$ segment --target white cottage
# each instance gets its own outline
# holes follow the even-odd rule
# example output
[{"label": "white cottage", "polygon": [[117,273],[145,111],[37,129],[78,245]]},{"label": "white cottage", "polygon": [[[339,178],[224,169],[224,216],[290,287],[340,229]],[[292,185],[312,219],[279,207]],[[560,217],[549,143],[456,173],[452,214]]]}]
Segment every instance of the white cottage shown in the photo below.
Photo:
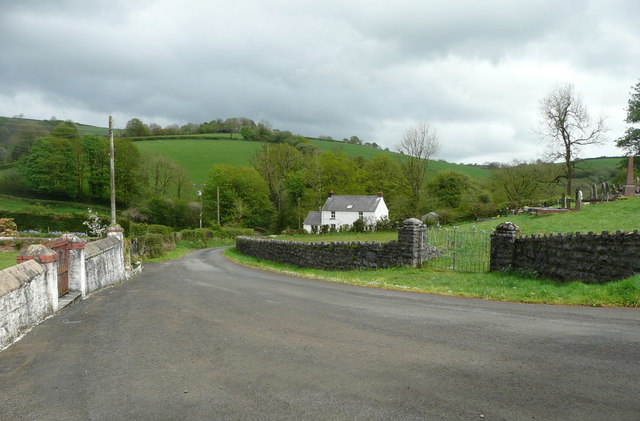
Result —
[{"label": "white cottage", "polygon": [[317,231],[323,224],[337,229],[344,225],[352,225],[357,219],[363,219],[365,225],[370,225],[384,218],[388,218],[389,214],[388,209],[384,201],[383,194],[373,195],[335,195],[331,191],[321,211],[310,211],[304,221],[303,226],[304,230],[310,233],[314,231],[314,226]]}]

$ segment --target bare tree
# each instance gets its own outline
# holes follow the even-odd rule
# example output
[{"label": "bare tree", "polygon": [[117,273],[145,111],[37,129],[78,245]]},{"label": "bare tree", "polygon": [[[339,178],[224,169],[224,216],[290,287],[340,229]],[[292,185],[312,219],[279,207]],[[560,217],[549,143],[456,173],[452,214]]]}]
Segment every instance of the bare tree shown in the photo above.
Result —
[{"label": "bare tree", "polygon": [[549,143],[549,158],[554,161],[560,159],[564,160],[564,172],[563,177],[567,179],[567,194],[572,194],[572,181],[575,168],[575,163],[578,156],[580,147],[586,145],[600,144],[605,140],[604,135],[608,129],[605,124],[605,117],[601,116],[594,122],[591,118],[587,109],[583,104],[581,95],[577,94],[572,84],[555,85],[549,93],[540,103],[540,113],[541,117],[539,135]]},{"label": "bare tree", "polygon": [[426,123],[419,123],[417,126],[409,128],[405,133],[402,141],[397,148],[399,152],[405,156],[401,164],[403,174],[409,186],[412,197],[411,198],[412,210],[417,213],[420,200],[420,196],[430,158],[438,152],[440,145],[436,130],[432,128]]}]

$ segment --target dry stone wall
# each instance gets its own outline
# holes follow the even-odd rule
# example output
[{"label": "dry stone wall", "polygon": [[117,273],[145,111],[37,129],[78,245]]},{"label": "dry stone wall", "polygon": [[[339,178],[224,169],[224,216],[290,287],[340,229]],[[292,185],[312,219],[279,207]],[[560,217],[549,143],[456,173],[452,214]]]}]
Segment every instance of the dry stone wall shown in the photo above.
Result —
[{"label": "dry stone wall", "polygon": [[562,281],[582,281],[588,283],[602,283],[628,277],[640,272],[640,234],[637,230],[632,232],[617,231],[614,235],[604,230],[601,234],[590,233],[560,234],[545,234],[522,236],[517,236],[518,229],[515,225],[505,226],[500,223],[492,237],[491,250],[491,270],[525,270],[534,271],[542,276]]},{"label": "dry stone wall", "polygon": [[236,237],[236,249],[241,253],[255,257],[298,266],[330,270],[376,269],[403,266],[417,267],[437,252],[428,248],[425,243],[426,236],[425,227],[419,220],[413,218],[404,221],[399,233],[398,241],[384,242],[302,242],[255,238],[249,237]]}]

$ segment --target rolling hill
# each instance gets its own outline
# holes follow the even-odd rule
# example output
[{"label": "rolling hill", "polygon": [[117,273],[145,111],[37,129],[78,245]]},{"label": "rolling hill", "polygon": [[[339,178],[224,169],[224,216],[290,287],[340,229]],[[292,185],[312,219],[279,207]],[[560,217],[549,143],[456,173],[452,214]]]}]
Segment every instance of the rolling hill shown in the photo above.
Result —
[{"label": "rolling hill", "polygon": [[[201,183],[206,180],[208,171],[213,165],[222,163],[239,166],[250,165],[250,160],[255,151],[262,147],[262,143],[239,140],[229,140],[165,137],[152,140],[142,140],[134,142],[142,154],[156,153],[169,157],[185,168],[195,183]],[[346,156],[352,157],[361,156],[368,160],[376,154],[388,154],[397,159],[402,159],[402,156],[396,153],[359,145],[313,139],[311,143],[323,151],[335,151],[342,150]],[[490,172],[482,168],[449,163],[442,161],[433,161],[430,165],[430,176],[439,171],[448,170],[455,170],[463,173],[472,178],[490,178]]]}]

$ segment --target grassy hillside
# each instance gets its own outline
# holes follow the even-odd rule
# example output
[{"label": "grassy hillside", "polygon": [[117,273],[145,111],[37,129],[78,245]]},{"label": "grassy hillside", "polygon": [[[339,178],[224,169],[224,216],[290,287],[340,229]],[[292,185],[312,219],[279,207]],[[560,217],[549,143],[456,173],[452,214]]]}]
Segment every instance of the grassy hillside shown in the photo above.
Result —
[{"label": "grassy hillside", "polygon": [[580,211],[539,216],[529,215],[512,215],[495,220],[486,221],[478,223],[467,223],[460,226],[466,228],[475,227],[488,230],[495,228],[500,222],[509,221],[520,227],[522,233],[526,234],[541,233],[562,233],[583,232],[581,233],[608,231],[613,232],[617,230],[630,231],[640,228],[640,197],[630,197],[613,202],[584,205]]},{"label": "grassy hillside", "polygon": [[[232,165],[250,165],[250,159],[256,151],[262,147],[262,143],[236,140],[215,140],[207,138],[198,139],[188,138],[165,137],[152,140],[141,140],[134,143],[142,153],[158,153],[169,157],[187,169],[193,181],[199,183],[206,181],[208,171],[215,164],[224,163]],[[398,159],[402,159],[401,155],[395,153],[358,145],[319,140],[311,140],[312,144],[324,151],[336,151],[341,150],[349,157],[361,156],[368,159],[377,154],[388,154]],[[430,176],[435,172],[446,170],[457,170],[473,178],[489,178],[490,171],[480,168],[448,163],[443,161],[432,161]]]}]

